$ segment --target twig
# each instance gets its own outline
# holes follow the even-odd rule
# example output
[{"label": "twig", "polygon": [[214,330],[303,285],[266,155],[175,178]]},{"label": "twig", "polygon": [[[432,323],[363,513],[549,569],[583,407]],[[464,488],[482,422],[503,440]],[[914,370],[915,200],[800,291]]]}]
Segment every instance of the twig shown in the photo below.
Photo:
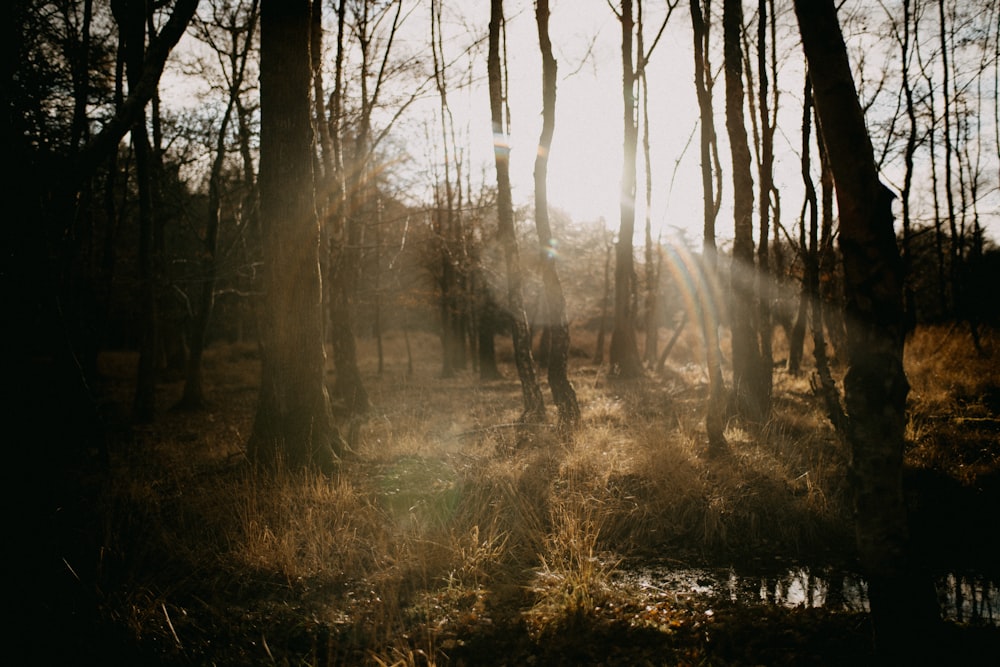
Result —
[{"label": "twig", "polygon": [[176,644],[178,648],[183,650],[183,647],[178,635],[173,625],[166,607],[165,603],[161,603],[161,608],[163,612],[168,626],[171,632]]}]

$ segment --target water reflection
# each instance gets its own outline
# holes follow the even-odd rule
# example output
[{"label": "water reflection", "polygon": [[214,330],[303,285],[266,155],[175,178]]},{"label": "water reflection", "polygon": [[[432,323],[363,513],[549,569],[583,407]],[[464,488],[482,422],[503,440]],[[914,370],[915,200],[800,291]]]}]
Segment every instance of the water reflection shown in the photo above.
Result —
[{"label": "water reflection", "polygon": [[[833,568],[815,568],[795,566],[765,574],[739,574],[736,570],[657,567],[620,571],[617,576],[617,585],[659,596],[672,596],[677,599],[692,597],[723,597],[740,604],[770,604],[793,608],[822,608],[850,612],[869,612],[868,583],[857,574]],[[943,617],[954,621],[1000,626],[1000,588],[994,582],[978,576],[949,574],[935,581]]]}]

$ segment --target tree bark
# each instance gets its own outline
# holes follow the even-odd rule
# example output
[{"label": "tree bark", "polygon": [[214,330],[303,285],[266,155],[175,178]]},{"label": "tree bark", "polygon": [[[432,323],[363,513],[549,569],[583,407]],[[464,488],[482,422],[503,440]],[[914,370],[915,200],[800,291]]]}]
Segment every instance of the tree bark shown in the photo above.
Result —
[{"label": "tree bark", "polygon": [[731,152],[734,190],[734,240],[731,273],[731,318],[733,369],[733,396],[738,415],[755,422],[763,421],[768,411],[770,382],[764,381],[755,323],[757,298],[755,292],[753,225],[753,181],[750,169],[751,156],[748,144],[743,110],[744,102],[741,38],[743,23],[741,0],[725,0],[723,9],[724,59],[726,90],[726,122]]},{"label": "tree bark", "polygon": [[805,191],[805,198],[799,222],[799,253],[803,263],[803,275],[799,291],[799,301],[796,315],[789,339],[789,353],[787,369],[790,374],[797,375],[801,372],[801,365],[804,354],[805,335],[809,310],[811,274],[814,261],[807,244],[806,217],[808,211],[810,222],[810,228],[816,226],[817,214],[817,198],[812,178],[810,157],[811,153],[812,93],[811,85],[807,73],[804,83],[801,141],[800,169]]},{"label": "tree bark", "polygon": [[[257,22],[257,0],[252,0],[246,16],[247,24],[240,26],[237,13],[230,14],[228,27],[230,52],[226,54],[219,53],[221,61],[224,55],[233,67],[230,77],[229,98],[221,120],[216,140],[215,153],[209,178],[208,211],[205,233],[205,243],[201,284],[192,328],[184,391],[179,405],[189,409],[199,409],[205,407],[205,398],[202,376],[202,357],[207,341],[207,333],[214,305],[217,276],[217,261],[218,241],[221,211],[221,194],[223,170],[226,156],[226,140],[231,120],[236,110],[238,98],[241,94],[249,55]],[[244,44],[240,44],[241,34],[245,34]]]},{"label": "tree bark", "polygon": [[620,20],[622,39],[621,49],[623,113],[623,165],[621,183],[619,235],[616,249],[614,315],[609,357],[613,374],[623,378],[634,378],[642,375],[642,366],[634,329],[632,297],[635,280],[633,245],[635,215],[637,128],[635,112],[635,74],[632,57],[632,49],[634,25],[631,0],[622,0]]},{"label": "tree bark", "polygon": [[[139,355],[134,403],[134,417],[141,423],[153,422],[155,412],[157,333],[157,313],[154,256],[154,234],[152,182],[152,151],[146,125],[145,105],[134,116],[130,131],[135,152],[139,226],[138,265],[140,297],[140,332]],[[125,62],[130,95],[142,85],[145,59],[146,15],[145,3],[138,0],[129,0],[116,5],[114,15],[124,38]],[[152,82],[151,98],[155,94],[156,82]]]},{"label": "tree bark", "polygon": [[316,466],[328,471],[335,465],[341,441],[332,421],[326,387],[319,257],[320,232],[313,190],[313,149],[310,100],[311,73],[309,52],[310,0],[262,0],[260,25],[261,33],[260,91],[261,102],[260,181],[260,215],[264,246],[264,283],[266,294],[262,325],[263,351],[260,395],[248,453],[257,463],[274,464],[280,459],[293,468]]},{"label": "tree bark", "polygon": [[[767,55],[768,11],[770,6],[770,27],[773,36],[775,29],[774,0],[758,0],[758,50],[759,92],[758,99],[761,133],[761,151],[759,197],[759,239],[757,255],[758,266],[757,275],[757,292],[759,299],[759,320],[758,324],[762,370],[767,383],[766,390],[769,397],[774,387],[772,374],[774,363],[772,345],[773,322],[771,308],[774,292],[774,283],[770,266],[769,241],[770,229],[771,196],[775,189],[773,179],[775,121],[772,117],[769,102],[769,84]],[[776,46],[772,38],[771,50],[772,63],[776,60],[775,53]],[[775,85],[775,113],[777,110],[777,89]]]},{"label": "tree bark", "polygon": [[507,277],[507,307],[512,319],[511,323],[515,362],[521,383],[524,409],[520,420],[524,423],[545,423],[544,401],[537,380],[531,352],[531,341],[522,297],[521,270],[515,233],[509,169],[509,147],[503,109],[505,99],[500,60],[500,35],[504,21],[502,0],[491,0],[491,16],[489,28],[488,68],[490,103],[495,145],[495,163],[497,176],[498,236],[504,251]]},{"label": "tree bark", "polygon": [[715,222],[720,204],[720,189],[713,181],[713,161],[716,166],[716,179],[719,171],[717,153],[713,156],[716,144],[711,92],[711,69],[708,59],[709,30],[699,0],[691,0],[690,5],[694,43],[695,84],[700,116],[700,137],[701,165],[704,205],[702,270],[706,278],[703,282],[704,289],[698,311],[706,349],[706,360],[709,379],[709,394],[706,407],[706,429],[709,456],[721,455],[729,450],[724,435],[726,399],[721,366],[721,354],[718,335],[718,311],[711,286],[714,284],[717,267],[715,233]]},{"label": "tree bark", "polygon": [[555,263],[557,243],[549,224],[547,189],[548,162],[555,125],[557,63],[554,58],[548,29],[549,11],[549,0],[536,0],[536,20],[542,57],[543,93],[543,123],[534,168],[535,200],[535,223],[541,249],[541,270],[548,317],[545,326],[549,333],[547,368],[550,389],[559,412],[560,426],[565,429],[573,429],[580,420],[580,410],[575,391],[568,378],[567,370],[570,336],[565,300]]},{"label": "tree bark", "polygon": [[894,233],[890,191],[880,182],[875,166],[874,153],[854,84],[833,0],[796,0],[795,7],[813,87],[814,100],[835,183],[840,219],[840,243],[844,270],[849,369],[844,381],[847,422],[845,435],[850,447],[856,513],[855,524],[858,553],[869,580],[869,595],[877,650],[887,659],[903,662],[916,661],[929,644],[928,630],[938,615],[931,583],[916,577],[908,549],[907,517],[902,488],[902,469],[906,419],[905,405],[909,387],[903,367],[904,330],[901,264]]}]

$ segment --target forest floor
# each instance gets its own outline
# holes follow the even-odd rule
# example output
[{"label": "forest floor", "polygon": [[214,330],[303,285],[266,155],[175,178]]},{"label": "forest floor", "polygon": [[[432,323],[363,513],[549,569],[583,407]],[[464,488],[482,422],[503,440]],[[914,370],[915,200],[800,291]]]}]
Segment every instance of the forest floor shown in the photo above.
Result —
[{"label": "forest floor", "polygon": [[[133,427],[128,420],[136,357],[123,351],[102,355],[100,394],[108,457],[93,450],[69,460],[44,493],[34,591],[23,620],[36,631],[15,642],[31,664],[528,665],[876,665],[862,582],[856,578],[844,451],[809,388],[810,368],[797,377],[776,369],[773,418],[752,430],[731,420],[725,433],[732,452],[719,460],[704,457],[704,370],[696,361],[697,340],[681,341],[663,373],[628,382],[612,380],[580,352],[570,363],[584,418],[571,442],[545,427],[519,439],[520,390],[512,366],[504,365],[505,379],[484,383],[470,370],[441,379],[434,338],[414,335],[417,364],[409,377],[402,338],[389,338],[384,373],[376,375],[372,342],[359,341],[372,407],[351,457],[331,478],[306,473],[263,475],[247,464],[243,453],[252,425],[260,365],[254,345],[218,345],[204,359],[209,408],[195,413],[173,409],[183,390],[180,380],[161,382],[157,423]],[[966,332],[941,328],[919,330],[908,344],[907,370],[911,383],[907,486],[914,547],[928,576],[958,584],[940,594],[945,620],[933,647],[935,657],[951,664],[993,664],[1000,651],[1000,530],[1000,335],[984,331],[984,356],[976,355]]]}]

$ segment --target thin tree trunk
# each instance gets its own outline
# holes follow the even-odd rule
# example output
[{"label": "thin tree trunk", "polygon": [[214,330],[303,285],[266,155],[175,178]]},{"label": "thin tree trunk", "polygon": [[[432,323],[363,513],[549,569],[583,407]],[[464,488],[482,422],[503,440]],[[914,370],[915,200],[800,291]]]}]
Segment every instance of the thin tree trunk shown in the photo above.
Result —
[{"label": "thin tree trunk", "polygon": [[929,148],[931,183],[931,191],[934,215],[935,255],[937,260],[938,278],[938,291],[939,317],[947,317],[949,313],[949,302],[948,263],[946,259],[944,247],[944,234],[939,189],[938,165],[936,144],[937,126],[937,117],[935,97],[935,87],[932,76],[923,60],[920,47],[921,42],[915,29],[914,42],[915,52],[927,86],[927,104],[930,125],[927,132]]},{"label": "thin tree trunk", "polygon": [[951,305],[956,314],[960,312],[962,300],[959,272],[962,256],[962,238],[958,231],[952,183],[952,154],[954,150],[951,128],[951,93],[949,89],[950,72],[946,31],[945,0],[938,0],[942,65],[942,82],[944,133],[944,184],[949,228],[951,239],[950,246],[949,278],[951,289]]},{"label": "thin tree trunk", "polygon": [[816,257],[811,256],[807,243],[806,211],[809,214],[810,229],[815,226],[818,213],[816,191],[812,180],[810,155],[811,147],[812,95],[810,82],[807,73],[803,95],[803,103],[801,144],[802,148],[800,161],[801,171],[805,192],[802,215],[799,222],[799,237],[800,255],[803,261],[803,273],[797,313],[789,342],[789,355],[787,369],[790,374],[797,375],[801,372],[801,367],[809,307],[809,301],[812,295],[810,290]]},{"label": "thin tree trunk", "polygon": [[548,28],[549,14],[548,0],[536,0],[536,18],[542,61],[543,91],[543,123],[534,168],[535,200],[535,223],[541,249],[541,269],[547,312],[546,328],[549,333],[548,379],[553,398],[558,408],[561,428],[568,430],[574,429],[580,418],[580,411],[575,391],[568,378],[567,369],[570,340],[569,324],[566,315],[565,299],[555,264],[557,243],[550,226],[548,213],[547,180],[548,163],[555,126],[557,63],[553,56]]},{"label": "thin tree trunk", "polygon": [[633,245],[635,210],[637,133],[634,92],[635,76],[632,57],[633,27],[632,0],[622,0],[620,20],[622,39],[621,47],[623,114],[623,165],[621,183],[619,234],[616,249],[614,315],[610,349],[610,362],[613,374],[623,378],[635,378],[643,374],[634,327],[632,301],[633,288],[635,280]]},{"label": "thin tree trunk", "polygon": [[[644,348],[644,358],[648,367],[652,367],[657,359],[659,323],[658,298],[659,275],[654,260],[655,254],[652,235],[652,219],[651,215],[653,183],[650,137],[648,80],[645,67],[641,62],[638,73],[641,98],[642,118],[642,142],[644,169],[644,189],[645,197],[644,220],[644,285],[645,289],[644,312],[645,335]],[[644,25],[642,13],[642,1],[637,4],[638,13],[637,28],[637,50],[641,59],[645,53],[644,34]]]},{"label": "thin tree trunk", "polygon": [[[767,71],[767,41],[768,7],[770,6],[770,24],[773,35],[776,20],[773,0],[758,0],[758,29],[759,113],[761,129],[761,157],[759,195],[759,212],[760,224],[757,258],[758,263],[757,278],[757,292],[759,300],[759,328],[762,375],[766,382],[765,392],[770,396],[773,388],[772,374],[774,363],[772,345],[772,334],[773,328],[771,306],[774,295],[774,284],[770,267],[769,248],[771,197],[774,190],[773,175],[775,123],[772,119],[769,104],[769,79]],[[771,50],[772,56],[777,48],[772,39]],[[777,98],[773,110],[777,114]],[[775,85],[775,98],[778,93]]]},{"label": "thin tree trunk", "polygon": [[[833,204],[834,190],[833,176],[825,145],[818,129],[816,142],[820,159],[821,213],[820,263],[821,285],[821,297],[826,307],[823,308],[823,321],[832,346],[840,357],[846,345],[845,339],[846,333],[843,317],[842,294],[837,291],[839,284],[836,274],[836,254],[834,248],[834,208]],[[830,386],[834,386],[831,379]]]},{"label": "thin tree trunk", "polygon": [[732,158],[734,195],[734,239],[731,272],[731,319],[733,366],[733,395],[738,413],[751,421],[760,422],[765,418],[769,408],[769,395],[770,381],[764,381],[755,323],[757,298],[755,292],[754,251],[752,218],[753,210],[753,182],[750,170],[751,155],[748,144],[743,110],[744,100],[741,42],[743,20],[740,0],[724,0],[723,16],[726,95],[726,122]]},{"label": "thin tree trunk", "polygon": [[524,409],[520,421],[526,424],[546,422],[544,402],[537,380],[531,352],[531,342],[527,320],[523,305],[521,270],[515,233],[509,169],[509,150],[504,109],[505,88],[501,73],[500,42],[504,21],[502,0],[491,0],[491,17],[489,27],[488,71],[491,115],[495,140],[495,161],[497,177],[498,236],[504,251],[507,277],[507,308],[512,319],[511,323],[515,362],[521,383]]},{"label": "thin tree trunk", "polygon": [[205,236],[205,253],[202,269],[202,282],[192,325],[185,384],[180,406],[191,409],[200,409],[206,404],[202,378],[202,358],[206,342],[209,323],[212,315],[217,277],[217,262],[218,240],[221,210],[221,183],[226,156],[226,139],[231,119],[237,107],[237,99],[240,95],[257,20],[257,0],[253,0],[247,14],[246,35],[243,47],[239,45],[241,28],[233,15],[229,27],[232,51],[227,55],[233,67],[228,102],[219,126],[214,158],[209,178],[208,213]]},{"label": "thin tree trunk", "polygon": [[[136,177],[138,193],[139,233],[138,261],[140,292],[140,314],[141,330],[134,410],[136,420],[142,423],[153,422],[155,411],[157,332],[157,316],[154,254],[155,250],[152,190],[152,152],[146,125],[146,116],[143,108],[136,116],[130,130],[136,157]],[[115,17],[124,36],[126,71],[130,94],[139,88],[142,77],[145,50],[146,18],[145,3],[131,0],[121,6]]]},{"label": "thin tree trunk", "polygon": [[[708,60],[709,28],[703,15],[699,0],[691,0],[690,5],[694,40],[695,82],[701,122],[701,133],[700,142],[703,192],[704,196],[703,263],[705,293],[701,295],[702,303],[699,313],[704,338],[709,382],[709,393],[706,409],[706,430],[708,442],[708,455],[715,456],[724,454],[729,450],[724,435],[726,401],[721,364],[721,355],[718,332],[717,308],[712,305],[714,295],[710,286],[714,284],[717,267],[715,236],[715,222],[719,207],[719,192],[713,181],[713,162],[718,179],[718,159],[713,157],[713,147],[716,143],[712,106],[710,77],[711,67]],[[707,7],[705,15],[709,14]]]},{"label": "thin tree trunk", "polygon": [[606,250],[605,256],[604,277],[604,284],[598,333],[594,358],[594,363],[599,366],[603,364],[608,313],[611,299],[611,262],[613,254],[614,246],[609,244]]},{"label": "thin tree trunk", "polygon": [[906,112],[909,123],[904,158],[904,179],[900,196],[902,212],[902,232],[901,247],[902,269],[906,280],[904,288],[904,304],[907,320],[907,331],[915,328],[917,316],[915,310],[916,301],[911,279],[912,249],[911,194],[918,129],[910,71],[910,42],[911,24],[910,0],[903,0],[903,40],[901,46],[901,74],[906,103]]}]

